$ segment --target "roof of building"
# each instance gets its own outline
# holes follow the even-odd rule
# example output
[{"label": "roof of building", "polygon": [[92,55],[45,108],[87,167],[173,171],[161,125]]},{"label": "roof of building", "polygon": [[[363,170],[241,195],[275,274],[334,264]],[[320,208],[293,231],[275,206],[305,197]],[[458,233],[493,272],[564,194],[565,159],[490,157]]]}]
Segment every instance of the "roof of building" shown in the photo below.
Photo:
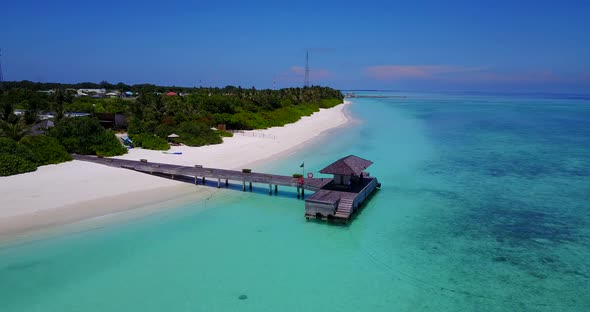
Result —
[{"label": "roof of building", "polygon": [[55,125],[53,121],[49,120],[44,120],[32,126],[30,132],[34,135],[41,135],[45,133],[45,130],[55,126],[53,125]]},{"label": "roof of building", "polygon": [[352,174],[359,175],[366,169],[374,162],[352,155],[348,156],[340,159],[328,166],[321,170],[320,169],[320,173],[327,174],[331,174],[348,175]]},{"label": "roof of building", "polygon": [[178,94],[175,92],[169,92],[165,94],[168,96],[175,96]]}]

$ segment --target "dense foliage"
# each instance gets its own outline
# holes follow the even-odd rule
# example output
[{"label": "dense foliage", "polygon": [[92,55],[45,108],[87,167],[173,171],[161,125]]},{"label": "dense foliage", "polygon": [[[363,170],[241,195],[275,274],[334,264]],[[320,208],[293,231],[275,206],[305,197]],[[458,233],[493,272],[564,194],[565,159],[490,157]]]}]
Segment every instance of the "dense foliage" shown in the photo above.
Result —
[{"label": "dense foliage", "polygon": [[135,147],[140,147],[145,149],[156,150],[167,150],[171,148],[167,141],[155,135],[147,134],[137,134],[130,137]]},{"label": "dense foliage", "polygon": [[[4,89],[0,94],[0,175],[6,175],[34,171],[37,166],[71,160],[70,153],[110,156],[121,155],[127,151],[112,132],[104,129],[95,117],[68,117],[68,112],[103,113],[122,113],[127,115],[128,133],[136,145],[148,149],[169,150],[168,136],[174,132],[180,136],[173,141],[191,146],[198,146],[221,143],[224,136],[232,136],[232,133],[213,129],[223,123],[227,129],[240,130],[259,129],[283,125],[295,122],[303,116],[310,115],[322,108],[328,108],[338,105],[343,99],[341,92],[330,88],[316,86],[301,88],[290,88],[278,90],[260,90],[229,86],[222,88],[195,88],[167,87],[144,84],[140,85],[112,84],[107,82],[70,84],[46,83],[36,83],[28,81],[4,82]],[[133,92],[133,97],[123,98],[109,98],[75,97],[76,89],[101,89]],[[42,112],[53,114],[56,126],[49,131],[48,136],[27,136]],[[181,94],[170,96],[165,94],[171,91]],[[16,109],[23,111],[17,115]]]},{"label": "dense foliage", "polygon": [[75,97],[73,90],[55,89],[55,93],[47,93],[35,91],[28,89],[13,89],[0,93],[0,119],[7,121],[12,112],[16,109],[25,110],[25,118],[28,124],[35,123],[37,114],[44,112],[53,112],[59,120],[68,112],[103,113],[126,113],[128,102],[133,99],[107,98]]},{"label": "dense foliage", "polygon": [[28,136],[23,138],[19,143],[8,138],[0,138],[0,176],[4,176],[33,171],[39,166],[50,164],[55,164],[71,160],[71,156],[67,153],[65,149],[58,141],[53,138],[44,136]]},{"label": "dense foliage", "polygon": [[221,137],[233,137],[233,133],[225,131],[217,130],[213,131],[218,134]]},{"label": "dense foliage", "polygon": [[[291,88],[276,90],[260,90],[229,86],[222,88],[198,88],[164,87],[145,84],[141,85],[111,84],[107,82],[70,84],[20,82],[5,82],[7,92],[0,96],[0,103],[10,103],[0,107],[0,118],[9,119],[14,108],[24,109],[26,123],[30,125],[35,121],[38,112],[52,111],[59,121],[69,112],[101,113],[102,112],[127,114],[128,133],[131,138],[141,134],[144,138],[156,134],[160,139],[167,140],[167,136],[173,133],[180,135],[176,142],[194,146],[222,143],[221,137],[231,135],[227,132],[210,130],[220,124],[224,124],[227,129],[240,130],[263,129],[295,122],[303,116],[308,116],[322,108],[328,108],[338,105],[344,99],[341,92],[330,88],[316,86],[301,88]],[[58,138],[68,151],[89,154],[95,153],[93,146],[108,144],[107,136],[103,135],[104,143],[86,144],[88,139],[78,136],[87,133],[83,131],[69,136],[62,132]],[[79,88],[133,91],[135,97],[129,98],[102,99],[87,97],[74,97],[74,91]],[[13,127],[6,127],[5,133],[18,140],[24,135],[22,123],[13,123]],[[159,146],[163,148],[162,141],[149,140],[148,146]],[[105,155],[121,153],[121,151],[106,150]],[[171,90],[183,96],[166,96]],[[92,136],[95,141],[101,136]]]},{"label": "dense foliage", "polygon": [[37,166],[52,164],[56,164],[72,160],[72,158],[58,140],[52,137],[46,136],[27,136],[19,141],[19,145],[27,148],[32,154],[35,162]]},{"label": "dense foliage", "polygon": [[86,117],[79,117],[75,118],[66,118],[57,123],[55,127],[50,130],[50,135],[58,140],[66,149],[70,153],[74,153],[87,155],[108,156],[115,156],[125,154],[127,150],[119,141],[112,132],[104,129],[96,118]]},{"label": "dense foliage", "polygon": [[129,107],[128,111],[131,116],[128,128],[128,134],[133,135],[145,133],[154,134],[164,139],[173,132],[181,136],[174,141],[188,145],[196,146],[221,143],[221,133],[209,129],[220,124],[225,124],[228,129],[240,130],[261,129],[293,123],[302,117],[310,115],[322,108],[329,108],[342,103],[342,95],[339,91],[322,87],[296,88],[277,90],[267,90],[245,89],[233,87],[227,87],[222,89],[195,89],[193,93],[183,97],[159,95],[152,93],[142,94],[134,101],[129,102]]},{"label": "dense foliage", "polygon": [[37,163],[37,159],[31,150],[25,146],[21,144],[19,144],[15,141],[7,138],[0,138],[0,154],[6,154],[13,155],[35,164]]},{"label": "dense foliage", "polygon": [[0,154],[0,176],[6,176],[23,173],[35,171],[37,168],[37,166],[31,162],[15,155],[5,154]]},{"label": "dense foliage", "polygon": [[216,132],[209,128],[206,124],[194,122],[187,121],[180,124],[177,128],[177,134],[181,137],[177,138],[178,143],[179,142],[189,146],[200,146],[214,144],[218,144],[222,143],[222,139]]},{"label": "dense foliage", "polygon": [[86,82],[72,84],[56,83],[43,83],[24,80],[22,81],[8,81],[4,82],[4,87],[9,90],[16,89],[23,89],[35,91],[55,90],[56,89],[98,89],[117,90],[139,92],[164,92],[170,90],[171,88],[178,91],[192,89],[190,88],[164,87],[147,84],[128,85],[123,83],[112,84],[105,81],[99,82],[101,83]]},{"label": "dense foliage", "polygon": [[19,140],[28,134],[30,129],[30,126],[26,124],[22,117],[12,115],[9,119],[9,121],[4,121],[0,120],[0,137],[5,137],[9,138],[13,140]]}]

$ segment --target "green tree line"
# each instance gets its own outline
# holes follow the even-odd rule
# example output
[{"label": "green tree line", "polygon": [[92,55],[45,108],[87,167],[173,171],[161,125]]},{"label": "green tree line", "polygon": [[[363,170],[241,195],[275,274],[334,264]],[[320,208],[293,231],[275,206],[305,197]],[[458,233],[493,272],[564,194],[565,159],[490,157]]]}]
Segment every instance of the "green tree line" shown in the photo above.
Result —
[{"label": "green tree line", "polygon": [[[5,82],[4,91],[0,92],[0,136],[8,138],[17,144],[28,135],[30,127],[38,120],[39,113],[52,112],[56,126],[48,134],[69,153],[74,153],[110,156],[123,154],[127,151],[118,142],[113,133],[102,128],[96,118],[65,118],[67,112],[86,112],[91,114],[105,112],[126,114],[128,123],[127,132],[137,145],[145,148],[164,150],[169,148],[167,136],[174,132],[180,136],[173,141],[191,146],[198,146],[222,143],[222,136],[232,136],[228,133],[211,128],[224,123],[228,129],[241,130],[260,129],[292,123],[323,108],[329,108],[340,104],[343,99],[342,93],[331,88],[316,86],[301,88],[289,88],[277,90],[234,87],[214,88],[190,88],[155,86],[146,84],[129,86],[121,83],[114,85],[104,82],[98,84],[88,83],[70,84],[21,82]],[[85,97],[75,97],[75,88],[102,88],[123,91],[130,90],[140,95],[130,99],[104,99]],[[29,170],[37,163],[29,161],[33,166],[17,161],[11,161],[15,165]],[[169,91],[187,93],[182,96],[166,96]],[[22,110],[24,114],[15,114],[16,109]],[[49,90],[53,92],[38,92]]]}]

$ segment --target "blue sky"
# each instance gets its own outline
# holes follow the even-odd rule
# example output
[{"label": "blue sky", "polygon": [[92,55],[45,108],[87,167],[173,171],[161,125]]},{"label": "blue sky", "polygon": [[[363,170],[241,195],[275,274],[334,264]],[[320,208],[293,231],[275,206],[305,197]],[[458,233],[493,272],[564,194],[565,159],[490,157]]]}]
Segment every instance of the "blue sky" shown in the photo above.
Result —
[{"label": "blue sky", "polygon": [[590,93],[590,1],[342,1],[117,1],[105,0],[100,2],[7,0],[0,11],[0,46],[5,80],[57,81],[62,82],[100,81],[188,86],[214,86],[237,85],[261,88],[302,85],[306,50],[310,53],[311,83],[343,89],[385,89],[425,91],[571,92]]}]

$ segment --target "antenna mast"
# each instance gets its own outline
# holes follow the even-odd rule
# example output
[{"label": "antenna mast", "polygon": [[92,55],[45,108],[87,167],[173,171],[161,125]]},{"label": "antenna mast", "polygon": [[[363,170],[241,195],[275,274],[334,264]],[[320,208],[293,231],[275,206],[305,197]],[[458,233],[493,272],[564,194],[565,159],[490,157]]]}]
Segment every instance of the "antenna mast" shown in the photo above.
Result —
[{"label": "antenna mast", "polygon": [[4,83],[2,69],[1,55],[2,57],[1,50],[0,48],[0,90],[3,90],[4,88],[3,81]]},{"label": "antenna mast", "polygon": [[310,84],[309,79],[309,54],[307,50],[306,53],[306,59],[305,74],[304,87],[309,87]]}]

